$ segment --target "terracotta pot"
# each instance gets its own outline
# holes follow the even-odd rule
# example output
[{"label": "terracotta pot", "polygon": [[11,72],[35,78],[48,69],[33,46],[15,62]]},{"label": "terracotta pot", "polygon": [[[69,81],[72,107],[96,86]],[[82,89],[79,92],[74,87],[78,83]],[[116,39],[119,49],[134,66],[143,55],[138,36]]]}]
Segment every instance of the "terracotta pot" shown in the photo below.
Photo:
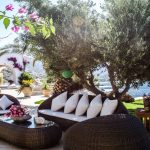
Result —
[{"label": "terracotta pot", "polygon": [[50,95],[50,90],[44,90],[43,88],[42,92],[45,97],[49,97]]},{"label": "terracotta pot", "polygon": [[32,88],[30,87],[24,87],[22,90],[23,93],[25,97],[30,97],[32,94]]}]

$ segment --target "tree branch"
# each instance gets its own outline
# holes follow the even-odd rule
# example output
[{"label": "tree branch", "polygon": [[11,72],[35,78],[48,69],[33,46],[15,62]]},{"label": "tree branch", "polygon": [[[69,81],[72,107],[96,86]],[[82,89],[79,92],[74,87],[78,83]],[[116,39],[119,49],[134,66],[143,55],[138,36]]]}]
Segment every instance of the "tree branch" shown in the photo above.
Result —
[{"label": "tree branch", "polygon": [[[87,80],[86,81],[86,77],[82,71],[79,72],[75,72],[78,77],[80,78],[82,85],[90,91],[94,93],[95,94],[101,94],[102,96],[102,97],[106,98],[106,93],[96,88],[96,85],[95,87],[93,80],[94,82],[94,77],[92,73],[92,71],[90,71],[91,76],[92,77]],[[88,80],[89,82],[90,83],[87,82]]]},{"label": "tree branch", "polygon": [[127,78],[126,84],[124,90],[119,94],[122,96],[127,93],[130,88],[130,85],[128,80]]},{"label": "tree branch", "polygon": [[119,93],[118,88],[116,85],[115,80],[114,70],[113,70],[112,66],[111,66],[107,64],[106,63],[106,68],[107,66],[108,73],[110,80],[111,85],[114,93],[117,94]]},{"label": "tree branch", "polygon": [[0,37],[0,40],[2,40],[10,36],[11,34],[10,32],[10,34],[4,37]]}]

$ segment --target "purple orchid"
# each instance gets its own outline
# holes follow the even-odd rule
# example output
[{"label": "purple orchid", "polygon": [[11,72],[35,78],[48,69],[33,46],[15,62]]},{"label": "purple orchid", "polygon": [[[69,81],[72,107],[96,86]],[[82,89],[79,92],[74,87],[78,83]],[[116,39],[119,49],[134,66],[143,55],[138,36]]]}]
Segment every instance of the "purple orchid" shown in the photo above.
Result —
[{"label": "purple orchid", "polygon": [[17,61],[16,57],[10,57],[9,56],[8,61],[11,61],[15,63],[16,61],[17,63]]}]

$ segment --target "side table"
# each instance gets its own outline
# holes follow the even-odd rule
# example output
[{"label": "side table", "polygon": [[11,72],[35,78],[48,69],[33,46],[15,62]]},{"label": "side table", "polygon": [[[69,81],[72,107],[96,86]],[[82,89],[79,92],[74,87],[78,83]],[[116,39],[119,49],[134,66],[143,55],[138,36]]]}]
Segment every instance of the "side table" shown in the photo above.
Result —
[{"label": "side table", "polygon": [[145,111],[143,108],[137,108],[135,113],[137,118],[139,118],[141,122],[142,122],[149,133],[150,135],[150,112]]}]

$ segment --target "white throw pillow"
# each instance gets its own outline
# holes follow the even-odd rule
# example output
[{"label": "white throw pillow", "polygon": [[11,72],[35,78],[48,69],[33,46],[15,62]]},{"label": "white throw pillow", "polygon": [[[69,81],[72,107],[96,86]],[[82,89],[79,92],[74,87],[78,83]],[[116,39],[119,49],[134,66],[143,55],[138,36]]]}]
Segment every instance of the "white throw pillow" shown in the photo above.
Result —
[{"label": "white throw pillow", "polygon": [[106,99],[103,104],[103,105],[100,116],[104,116],[113,114],[116,109],[118,105],[118,100],[112,100]]},{"label": "white throw pillow", "polygon": [[60,109],[64,107],[67,99],[67,92],[65,92],[59,95],[53,99],[52,100],[51,110],[54,111],[60,110]]},{"label": "white throw pillow", "polygon": [[89,103],[88,94],[84,93],[86,94],[83,94],[83,95],[79,101],[79,102],[76,109],[75,115],[80,116],[84,114],[87,110],[89,106]]},{"label": "white throw pillow", "polygon": [[0,108],[1,106],[2,110],[6,110],[6,108],[7,108],[13,104],[15,102],[13,102],[6,97],[8,96],[3,95],[0,99]]},{"label": "white throw pillow", "polygon": [[65,113],[70,113],[75,110],[76,107],[78,103],[79,98],[79,94],[77,93],[73,95],[67,100],[67,101],[65,105],[64,112]]},{"label": "white throw pillow", "polygon": [[102,108],[102,104],[101,95],[96,95],[98,96],[94,97],[90,104],[88,109],[87,112],[87,118],[93,118],[97,116],[100,112]]}]

